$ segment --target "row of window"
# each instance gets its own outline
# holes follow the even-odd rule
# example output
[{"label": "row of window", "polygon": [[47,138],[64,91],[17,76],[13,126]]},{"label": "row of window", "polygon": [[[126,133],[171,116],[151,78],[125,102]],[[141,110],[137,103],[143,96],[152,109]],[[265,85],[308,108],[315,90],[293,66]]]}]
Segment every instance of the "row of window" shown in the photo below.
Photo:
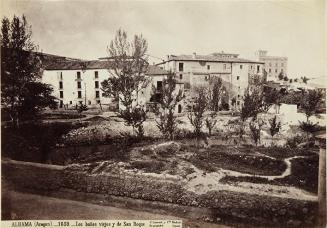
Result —
[{"label": "row of window", "polygon": [[[272,65],[273,65],[270,61],[268,65],[270,66],[268,67],[272,67]],[[283,67],[284,67],[284,63],[280,63],[280,66]],[[278,63],[273,64],[276,66],[274,67],[278,67]]]},{"label": "row of window", "polygon": [[[268,71],[270,74],[272,71],[272,69],[270,67]],[[275,69],[275,73],[278,73],[278,69]]]},{"label": "row of window", "polygon": [[[76,77],[77,79],[81,79],[81,72],[79,71],[76,72]],[[99,77],[98,71],[94,71],[94,78],[96,79],[100,78]],[[61,80],[63,80],[63,73],[62,72],[58,72],[59,74],[60,81]]]},{"label": "row of window", "polygon": [[[59,89],[63,89],[63,82],[61,81],[59,81]],[[95,81],[94,84],[95,82],[95,88],[98,89],[99,87],[99,81]],[[81,83],[79,80],[77,83],[77,88],[80,89],[81,89]]]},{"label": "row of window", "polygon": [[[95,95],[96,98],[100,98],[100,91],[94,91],[96,92]],[[78,91],[78,93],[77,96],[78,94],[77,98],[82,98],[82,91]],[[61,100],[64,96],[63,91],[59,91],[60,95],[59,93]]]},{"label": "row of window", "polygon": [[[179,63],[179,72],[183,72],[184,70],[184,63]],[[223,69],[226,70],[227,68],[227,64],[223,64]],[[260,70],[260,66],[258,64],[257,68],[257,72],[261,71]],[[211,68],[211,66],[209,65],[207,65],[207,70],[210,70]],[[240,65],[240,69],[243,69],[243,65],[241,63]],[[251,69],[253,69],[253,67],[251,64]]]}]

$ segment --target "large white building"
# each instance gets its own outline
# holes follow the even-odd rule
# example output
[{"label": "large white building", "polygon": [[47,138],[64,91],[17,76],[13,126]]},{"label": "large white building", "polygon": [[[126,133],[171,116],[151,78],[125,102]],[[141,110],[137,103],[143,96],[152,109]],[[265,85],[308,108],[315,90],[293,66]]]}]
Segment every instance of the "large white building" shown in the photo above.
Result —
[{"label": "large white building", "polygon": [[191,55],[171,55],[167,56],[167,60],[157,64],[164,69],[174,72],[179,81],[184,83],[184,87],[187,92],[193,88],[200,86],[207,86],[211,77],[220,77],[223,81],[228,93],[229,99],[229,104],[235,106],[236,108],[240,108],[245,90],[248,86],[252,78],[256,76],[263,78],[264,62],[256,61],[240,58],[238,54],[233,54],[221,52],[207,55],[198,55],[194,53]]},{"label": "large white building", "polygon": [[[176,56],[172,55],[168,56],[167,60],[154,66],[149,66],[145,75],[149,77],[150,84],[138,94],[137,103],[150,109],[160,98],[164,79],[167,77],[168,71],[172,71],[177,79],[176,91],[180,90],[187,96],[192,96],[192,90],[197,87],[202,86],[208,86],[210,78],[217,77],[221,78],[228,93],[228,104],[240,109],[242,103],[244,92],[250,83],[252,78],[256,76],[263,77],[264,62],[255,61],[239,58],[237,54],[230,54],[221,52],[208,55],[184,55]],[[46,59],[44,66],[42,81],[53,86],[54,94],[59,100],[59,108],[74,108],[78,105],[85,104],[90,107],[97,107],[105,110],[117,107],[117,102],[114,102],[112,98],[105,97],[101,88],[101,82],[112,76],[110,72],[110,61],[106,58],[101,58],[97,60],[88,61],[76,59],[71,59],[63,57],[50,55],[45,55]],[[185,110],[186,102],[180,102],[176,108],[177,113]]]}]

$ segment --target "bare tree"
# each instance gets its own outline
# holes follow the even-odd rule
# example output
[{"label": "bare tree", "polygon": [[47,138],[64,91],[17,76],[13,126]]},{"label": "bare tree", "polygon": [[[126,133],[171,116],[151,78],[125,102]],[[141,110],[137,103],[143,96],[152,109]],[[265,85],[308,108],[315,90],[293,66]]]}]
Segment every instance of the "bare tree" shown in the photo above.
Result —
[{"label": "bare tree", "polygon": [[135,35],[133,41],[128,41],[126,32],[121,29],[119,29],[116,34],[115,38],[110,43],[107,49],[109,54],[108,63],[111,77],[101,83],[103,92],[105,96],[110,96],[116,98],[123,107],[119,107],[119,114],[124,119],[126,124],[132,126],[134,131],[140,136],[142,136],[144,131],[143,128],[143,122],[145,121],[146,115],[144,108],[138,104],[138,97],[139,91],[143,89],[148,85],[149,81],[144,74],[148,66],[146,55],[147,49],[147,42],[142,35]]},{"label": "bare tree", "polygon": [[182,91],[180,90],[176,91],[176,80],[173,73],[169,72],[166,79],[163,80],[163,86],[161,92],[161,98],[159,102],[160,106],[156,112],[156,113],[159,118],[156,122],[159,129],[164,136],[165,137],[173,141],[177,127],[175,111],[176,106],[182,99]]}]

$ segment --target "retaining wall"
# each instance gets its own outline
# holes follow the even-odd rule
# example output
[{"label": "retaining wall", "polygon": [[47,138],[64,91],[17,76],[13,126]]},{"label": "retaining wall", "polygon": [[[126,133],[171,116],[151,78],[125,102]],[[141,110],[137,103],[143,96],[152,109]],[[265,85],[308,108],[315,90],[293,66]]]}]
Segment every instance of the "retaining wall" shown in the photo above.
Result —
[{"label": "retaining wall", "polygon": [[68,190],[75,193],[69,196],[79,198],[78,194],[92,194],[105,196],[104,199],[113,200],[110,196],[131,198],[153,202],[160,202],[181,205],[182,210],[185,212],[185,207],[202,208],[206,214],[210,221],[229,221],[256,224],[266,224],[275,225],[280,224],[312,226],[315,219],[317,203],[291,199],[248,194],[226,191],[212,191],[205,194],[199,195],[184,188],[183,182],[175,180],[161,179],[153,177],[129,176],[123,176],[114,174],[110,175],[94,175],[71,170],[63,166],[50,165],[17,161],[7,160],[2,162],[2,174],[6,181],[17,187],[32,190],[44,192],[64,192]]}]

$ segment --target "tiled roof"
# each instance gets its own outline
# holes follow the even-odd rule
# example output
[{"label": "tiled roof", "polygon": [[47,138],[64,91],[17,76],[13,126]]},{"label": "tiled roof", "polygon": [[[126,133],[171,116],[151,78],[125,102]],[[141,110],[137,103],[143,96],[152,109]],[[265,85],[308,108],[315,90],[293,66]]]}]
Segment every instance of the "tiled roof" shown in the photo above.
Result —
[{"label": "tiled roof", "polygon": [[168,71],[163,69],[160,67],[153,65],[149,65],[146,73],[148,75],[167,75],[168,73]]},{"label": "tiled roof", "polygon": [[[199,61],[218,62],[226,62],[245,63],[264,63],[262,62],[251,60],[240,58],[224,58],[219,56],[211,55],[194,55],[196,56],[190,55],[180,55],[178,56],[170,55],[168,61]],[[161,64],[160,62],[159,64]]]},{"label": "tiled roof", "polygon": [[73,70],[92,69],[107,69],[111,66],[110,65],[108,61],[90,60],[92,61],[74,60],[66,60],[60,61],[46,61],[44,64],[44,69],[49,70]]}]

